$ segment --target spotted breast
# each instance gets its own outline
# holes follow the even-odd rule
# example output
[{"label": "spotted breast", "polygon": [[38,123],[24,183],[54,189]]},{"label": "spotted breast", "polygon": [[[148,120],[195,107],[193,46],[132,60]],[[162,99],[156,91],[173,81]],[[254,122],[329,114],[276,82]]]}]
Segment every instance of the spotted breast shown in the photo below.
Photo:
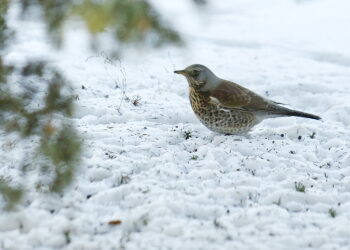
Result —
[{"label": "spotted breast", "polygon": [[213,101],[208,92],[203,92],[199,91],[192,87],[189,87],[189,97],[192,108],[194,112],[199,119],[206,127],[215,132],[228,134],[232,134],[245,133],[258,122],[257,118],[253,113],[232,108],[230,109],[223,107]]}]

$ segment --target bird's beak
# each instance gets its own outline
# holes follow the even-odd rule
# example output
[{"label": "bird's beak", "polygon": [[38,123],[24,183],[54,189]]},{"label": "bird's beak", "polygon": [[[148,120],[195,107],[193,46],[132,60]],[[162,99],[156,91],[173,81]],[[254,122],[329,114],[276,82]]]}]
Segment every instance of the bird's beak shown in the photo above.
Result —
[{"label": "bird's beak", "polygon": [[184,70],[175,70],[174,73],[179,74],[186,75],[187,72]]}]

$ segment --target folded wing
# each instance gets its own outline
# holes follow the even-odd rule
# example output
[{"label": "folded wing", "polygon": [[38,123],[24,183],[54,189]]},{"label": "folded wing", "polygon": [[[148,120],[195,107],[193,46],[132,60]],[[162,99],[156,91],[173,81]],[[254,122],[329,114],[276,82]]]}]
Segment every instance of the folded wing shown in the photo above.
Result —
[{"label": "folded wing", "polygon": [[239,85],[232,82],[227,81],[223,81],[220,85],[214,89],[210,91],[210,96],[213,102],[215,102],[226,108],[232,108],[241,109],[249,111],[267,111],[274,108],[271,106],[279,106],[272,102]]},{"label": "folded wing", "polygon": [[232,109],[238,109],[249,112],[259,112],[265,115],[280,116],[295,116],[313,119],[320,120],[321,117],[312,114],[290,109],[284,107],[279,105],[279,103],[266,99],[243,87],[239,85],[232,82],[227,81],[223,81],[220,85],[214,89],[210,91],[209,95],[212,102],[225,108]]}]

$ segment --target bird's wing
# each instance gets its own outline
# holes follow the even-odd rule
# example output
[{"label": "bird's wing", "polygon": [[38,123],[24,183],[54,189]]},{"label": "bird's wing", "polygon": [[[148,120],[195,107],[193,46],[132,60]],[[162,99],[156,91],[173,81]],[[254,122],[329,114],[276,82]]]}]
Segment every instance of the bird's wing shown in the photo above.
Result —
[{"label": "bird's wing", "polygon": [[229,108],[238,108],[246,110],[263,110],[267,111],[272,102],[239,85],[232,82],[227,81],[223,81],[220,85],[214,89],[210,91],[210,97],[213,102],[219,104],[224,107]]}]

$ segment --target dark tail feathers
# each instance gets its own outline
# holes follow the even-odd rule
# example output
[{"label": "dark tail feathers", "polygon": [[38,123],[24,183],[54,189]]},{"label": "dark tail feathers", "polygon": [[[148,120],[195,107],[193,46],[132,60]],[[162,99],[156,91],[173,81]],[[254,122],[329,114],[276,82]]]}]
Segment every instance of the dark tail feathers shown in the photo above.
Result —
[{"label": "dark tail feathers", "polygon": [[319,120],[322,118],[320,117],[319,116],[308,113],[303,112],[294,110],[289,110],[287,111],[279,113],[282,115],[291,116],[292,116],[308,118],[312,119]]}]

